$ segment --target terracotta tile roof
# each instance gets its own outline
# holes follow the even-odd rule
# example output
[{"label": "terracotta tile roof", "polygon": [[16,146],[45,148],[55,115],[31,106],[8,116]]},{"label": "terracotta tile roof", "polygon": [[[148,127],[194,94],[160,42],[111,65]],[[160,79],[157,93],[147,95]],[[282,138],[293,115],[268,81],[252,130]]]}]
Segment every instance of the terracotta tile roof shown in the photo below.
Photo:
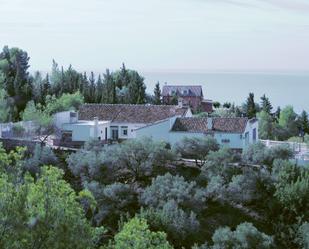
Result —
[{"label": "terracotta tile roof", "polygon": [[177,115],[181,117],[185,115],[188,109],[186,108],[180,108],[174,105],[141,105],[119,104],[85,104],[80,107],[79,114],[79,120],[93,120],[94,117],[98,117],[99,120],[109,121],[116,122],[139,123],[143,123],[147,124],[152,123],[172,117]]},{"label": "terracotta tile roof", "polygon": [[172,131],[182,131],[202,133],[212,132],[219,131],[217,132],[239,133],[243,133],[245,130],[248,120],[247,118],[212,118],[212,129],[210,130],[208,129],[207,124],[207,119],[209,118],[204,118],[193,117],[189,118],[177,118],[172,129]]},{"label": "terracotta tile roof", "polygon": [[164,85],[162,91],[162,96],[172,96],[172,95],[177,93],[177,96],[182,96],[180,97],[187,96],[196,96],[201,97],[203,96],[202,87],[203,86],[197,85]]}]

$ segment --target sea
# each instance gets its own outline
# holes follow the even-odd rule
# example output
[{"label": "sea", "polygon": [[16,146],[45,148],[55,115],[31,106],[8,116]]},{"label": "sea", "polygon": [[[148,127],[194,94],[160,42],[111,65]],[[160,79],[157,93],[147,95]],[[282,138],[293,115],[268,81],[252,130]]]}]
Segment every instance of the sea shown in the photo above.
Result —
[{"label": "sea", "polygon": [[222,103],[227,102],[235,103],[237,105],[244,103],[250,92],[255,93],[255,102],[260,102],[260,97],[264,94],[269,98],[275,110],[279,106],[282,108],[288,105],[292,105],[297,113],[299,113],[304,110],[309,111],[309,71],[307,72],[205,72],[201,73],[181,72],[143,72],[141,73],[145,79],[148,93],[152,93],[156,83],[159,82],[161,87],[165,84],[178,85],[201,85],[203,89],[204,98]]}]

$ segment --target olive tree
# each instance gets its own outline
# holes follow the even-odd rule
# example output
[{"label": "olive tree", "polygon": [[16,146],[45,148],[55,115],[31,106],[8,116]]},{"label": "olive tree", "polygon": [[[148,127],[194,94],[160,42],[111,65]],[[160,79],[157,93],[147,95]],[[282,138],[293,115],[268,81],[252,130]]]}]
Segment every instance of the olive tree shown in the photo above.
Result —
[{"label": "olive tree", "polygon": [[176,143],[175,149],[183,158],[194,159],[198,167],[202,167],[205,163],[208,155],[210,151],[216,151],[219,149],[219,145],[216,140],[212,137],[211,136],[207,136],[202,138],[197,137],[193,137],[191,138],[187,137],[183,138],[180,142]]},{"label": "olive tree", "polygon": [[272,248],[273,243],[273,239],[272,237],[261,232],[250,223],[245,222],[237,226],[235,231],[233,231],[228,227],[218,228],[213,235],[212,238],[213,245],[208,245],[207,243],[199,247],[194,247],[194,249],[230,249],[234,248],[241,249],[250,249],[255,248],[264,249],[268,249]]},{"label": "olive tree", "polygon": [[151,176],[156,166],[162,166],[166,164],[169,160],[174,160],[175,156],[173,152],[167,148],[167,144],[163,142],[157,142],[147,137],[143,137],[143,138],[131,140],[126,141],[118,145],[111,146],[105,151],[103,156],[106,160],[111,162],[113,168],[127,174],[132,182],[137,182],[144,179],[147,177]]},{"label": "olive tree", "polygon": [[198,209],[203,206],[206,200],[206,193],[205,189],[199,188],[195,182],[188,182],[181,176],[174,176],[168,173],[163,176],[159,176],[153,179],[152,180],[152,184],[146,188],[142,194],[141,193],[140,201],[142,205],[152,207],[158,208],[162,208],[166,202],[173,200],[181,207],[186,208],[194,208]]}]

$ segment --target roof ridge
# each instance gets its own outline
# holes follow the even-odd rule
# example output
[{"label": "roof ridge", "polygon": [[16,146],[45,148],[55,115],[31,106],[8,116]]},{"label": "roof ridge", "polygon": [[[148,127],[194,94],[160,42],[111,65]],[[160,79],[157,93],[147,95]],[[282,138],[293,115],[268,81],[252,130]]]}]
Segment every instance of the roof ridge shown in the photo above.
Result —
[{"label": "roof ridge", "polygon": [[177,105],[168,105],[162,104],[158,105],[152,104],[119,104],[103,103],[85,103],[81,105],[84,106],[82,105],[87,106],[143,106],[148,107],[146,106],[161,107],[174,107],[178,108],[176,107],[182,108]]},{"label": "roof ridge", "polygon": [[202,85],[163,85],[163,87],[202,87]]}]

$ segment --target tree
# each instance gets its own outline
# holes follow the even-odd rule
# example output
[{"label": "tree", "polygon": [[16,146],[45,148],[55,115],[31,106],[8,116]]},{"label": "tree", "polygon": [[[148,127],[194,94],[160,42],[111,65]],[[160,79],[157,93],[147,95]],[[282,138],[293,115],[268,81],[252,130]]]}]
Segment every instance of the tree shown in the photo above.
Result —
[{"label": "tree", "polygon": [[52,116],[47,113],[40,105],[36,106],[33,101],[29,101],[22,115],[23,121],[32,121],[35,128],[35,134],[32,134],[39,136],[39,138],[42,144],[43,145],[49,136],[54,133],[55,129],[53,122]]},{"label": "tree", "polygon": [[108,248],[113,249],[121,249],[125,248],[130,249],[143,249],[147,248],[152,249],[172,249],[172,246],[167,242],[166,238],[166,234],[162,232],[153,232],[149,230],[148,225],[145,219],[134,218],[125,224],[119,233],[115,235],[114,242],[110,243]]},{"label": "tree", "polygon": [[214,109],[215,108],[220,108],[221,106],[220,102],[217,101],[213,102]]},{"label": "tree", "polygon": [[105,74],[103,74],[103,79],[104,89],[103,100],[102,102],[105,103],[109,103],[113,104],[117,103],[116,89],[116,85],[112,75],[108,69],[107,69]]},{"label": "tree", "polygon": [[121,216],[128,214],[134,215],[135,212],[138,207],[137,194],[134,189],[130,186],[126,184],[116,182],[110,185],[104,186],[96,182],[92,182],[85,185],[86,189],[90,191],[93,195],[97,203],[97,207],[95,212],[93,216],[94,224],[99,225],[104,224],[104,226],[112,230],[117,228],[116,225]]},{"label": "tree", "polygon": [[298,243],[301,247],[301,249],[308,249],[309,247],[309,236],[308,238],[309,230],[309,223],[307,222],[305,222],[299,227],[298,231],[298,235],[297,239]]},{"label": "tree", "polygon": [[29,63],[28,65],[29,59],[28,54],[24,51],[20,49],[16,48],[9,48],[5,46],[0,54],[0,72],[3,76],[3,80],[2,84],[8,96],[12,98],[12,103],[16,108],[11,114],[12,121],[16,121],[19,119],[19,115],[25,107],[27,102],[31,99],[32,93],[32,85],[31,78],[28,73]]},{"label": "tree", "polygon": [[226,102],[223,104],[223,108],[227,108],[227,109],[231,108],[232,104],[230,102]]},{"label": "tree", "polygon": [[286,106],[286,107],[282,109],[279,120],[279,124],[286,132],[286,137],[288,138],[292,136],[297,136],[298,134],[298,130],[296,121],[297,115],[294,111],[293,107],[291,106]]},{"label": "tree", "polygon": [[265,94],[261,97],[261,107],[262,111],[266,112],[267,114],[271,114],[271,112],[273,108],[269,100],[269,98],[267,98]]},{"label": "tree", "polygon": [[278,106],[276,111],[275,113],[275,117],[277,124],[279,121],[281,112],[281,108]]},{"label": "tree", "polygon": [[169,240],[173,242],[173,244],[180,248],[184,245],[190,244],[193,240],[193,235],[196,234],[200,227],[200,223],[197,219],[196,214],[192,211],[188,213],[184,212],[181,208],[180,209],[175,201],[171,200],[164,204],[162,208],[150,208],[141,210],[140,217],[146,219],[150,225],[151,228],[157,230],[162,230],[167,233]]},{"label": "tree", "polygon": [[309,126],[308,113],[304,110],[301,114],[299,118],[300,125],[301,129],[304,133],[309,133]]},{"label": "tree", "polygon": [[143,104],[145,103],[146,93],[145,94],[146,87],[144,83],[144,78],[139,75],[136,71],[130,71],[130,82],[128,86],[129,93],[130,99],[130,103],[133,104]]},{"label": "tree", "polygon": [[156,86],[155,84],[154,95],[154,104],[159,105],[162,103],[161,100],[161,91],[159,82],[157,82]]},{"label": "tree", "polygon": [[7,121],[9,117],[8,105],[7,100],[7,95],[4,89],[0,89],[0,122],[3,123]]},{"label": "tree", "polygon": [[58,112],[73,110],[78,110],[79,106],[80,106],[84,103],[84,99],[82,95],[78,92],[76,92],[72,94],[64,94],[57,98],[54,96],[47,96],[46,101],[47,104],[44,111],[50,115],[54,114]]},{"label": "tree", "polygon": [[93,72],[91,72],[89,79],[89,84],[90,82],[89,89],[89,103],[95,103],[96,101],[96,90],[95,77]]},{"label": "tree", "polygon": [[166,148],[166,143],[162,142],[156,142],[151,139],[152,138],[144,137],[143,138],[131,140],[128,140],[116,146],[109,147],[105,152],[104,156],[106,161],[110,161],[113,168],[116,169],[124,174],[127,174],[131,181],[137,182],[150,176],[153,172],[155,167],[165,165],[166,162],[173,159],[174,155],[170,150]]},{"label": "tree", "polygon": [[278,178],[276,186],[276,192],[274,196],[277,198],[282,205],[283,211],[289,218],[293,217],[295,222],[301,220],[307,220],[309,217],[309,201],[308,197],[309,193],[309,170],[305,168],[299,168],[296,166],[290,164],[286,166],[279,171]]},{"label": "tree", "polygon": [[37,144],[35,147],[33,154],[30,158],[24,161],[24,170],[28,171],[35,179],[37,175],[41,173],[41,167],[45,165],[51,165],[56,166],[59,162],[58,158],[56,156],[51,148]]},{"label": "tree", "polygon": [[96,83],[96,90],[95,94],[96,98],[96,103],[101,103],[102,101],[103,94],[104,88],[103,83],[101,79],[101,75],[99,75]]},{"label": "tree", "polygon": [[210,249],[228,249],[232,248],[247,249],[256,248],[263,249],[267,249],[272,247],[273,242],[273,238],[259,231],[250,223],[245,222],[237,226],[236,231],[231,231],[230,227],[221,228],[217,229],[212,237],[213,245]]},{"label": "tree", "polygon": [[198,167],[202,167],[205,163],[208,155],[210,151],[216,151],[220,148],[217,142],[214,138],[210,136],[207,136],[202,138],[197,137],[193,137],[191,138],[187,137],[183,138],[180,142],[176,143],[176,151],[181,154],[181,156],[185,158],[194,159]]},{"label": "tree", "polygon": [[236,174],[240,171],[234,168],[231,164],[236,161],[237,161],[237,158],[233,152],[228,148],[221,148],[221,149],[217,151],[210,151],[205,164],[201,169],[201,175],[207,179],[207,180],[211,180],[211,178],[215,176],[219,176],[223,178],[226,182],[229,182],[234,174]]},{"label": "tree", "polygon": [[275,131],[275,125],[271,116],[267,111],[263,110],[261,112],[257,114],[257,117],[259,121],[259,135],[260,139],[265,139],[269,140],[274,139]]},{"label": "tree", "polygon": [[254,93],[249,93],[249,97],[248,97],[246,102],[245,104],[246,110],[246,114],[249,119],[250,117],[250,119],[255,117],[257,112],[256,105],[254,99]]},{"label": "tree", "polygon": [[168,173],[163,176],[159,176],[152,180],[152,184],[145,189],[140,198],[140,201],[143,205],[156,208],[161,208],[169,201],[173,200],[178,205],[183,208],[195,208],[198,210],[203,204],[206,200],[206,192],[196,186],[196,182],[188,182],[181,176],[173,176]]},{"label": "tree", "polygon": [[1,248],[74,248],[90,248],[93,244],[92,240],[95,231],[83,216],[83,211],[76,199],[76,195],[69,185],[62,179],[63,173],[60,169],[43,167],[41,177],[36,181],[28,175],[26,175],[24,181],[15,184],[10,181],[6,174],[2,174],[0,178],[0,196],[1,200],[0,213],[0,229],[1,233],[0,244]]},{"label": "tree", "polygon": [[267,167],[272,167],[274,160],[277,159],[288,160],[292,158],[294,154],[291,148],[287,145],[281,145],[270,148],[267,148],[263,143],[259,142],[249,146],[243,151],[242,158],[243,162],[251,164],[264,165],[269,166]]}]

